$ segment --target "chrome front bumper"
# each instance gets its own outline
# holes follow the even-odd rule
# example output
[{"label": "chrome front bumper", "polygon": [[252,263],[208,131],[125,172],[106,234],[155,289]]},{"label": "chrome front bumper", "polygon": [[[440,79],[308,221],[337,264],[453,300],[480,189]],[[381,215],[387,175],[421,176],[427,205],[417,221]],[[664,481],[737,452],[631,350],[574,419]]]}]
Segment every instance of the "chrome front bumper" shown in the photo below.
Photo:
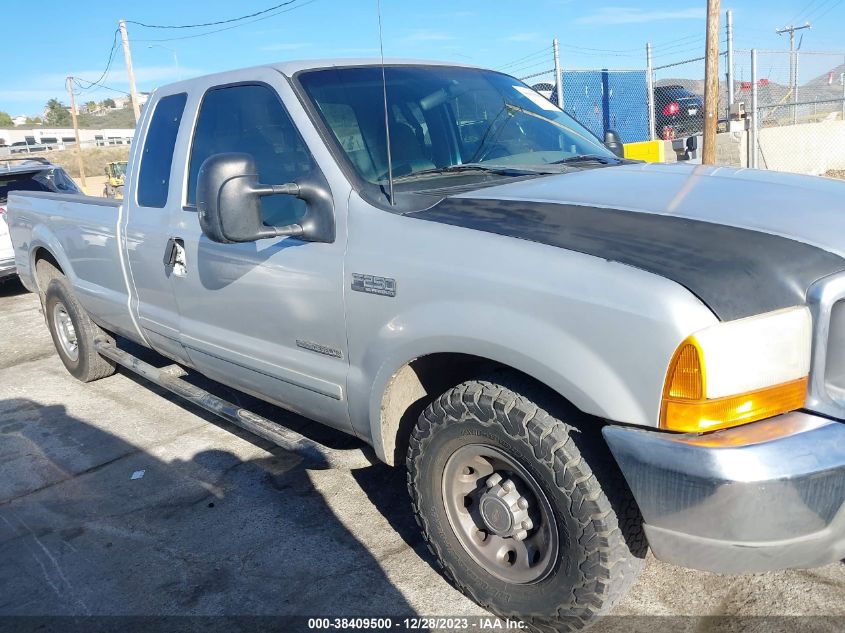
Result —
[{"label": "chrome front bumper", "polygon": [[723,573],[745,573],[797,567],[815,567],[845,558],[845,423],[801,412],[794,412],[767,420],[705,435],[675,434],[607,425],[602,432],[640,507],[650,548],[658,559],[687,567]]}]

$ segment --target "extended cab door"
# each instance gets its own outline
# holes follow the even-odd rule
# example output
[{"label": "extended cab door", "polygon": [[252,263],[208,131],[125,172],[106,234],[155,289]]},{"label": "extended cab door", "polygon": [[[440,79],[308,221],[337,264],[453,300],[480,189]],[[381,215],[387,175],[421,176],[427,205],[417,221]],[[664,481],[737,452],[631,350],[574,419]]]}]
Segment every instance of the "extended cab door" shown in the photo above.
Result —
[{"label": "extended cab door", "polygon": [[171,227],[175,214],[181,210],[181,178],[179,174],[178,161],[174,161],[174,152],[187,101],[185,91],[159,97],[147,107],[152,109],[152,113],[145,112],[144,124],[140,127],[147,132],[135,141],[143,145],[133,149],[132,172],[129,176],[130,190],[124,201],[127,213],[122,228],[131,284],[130,289],[133,315],[137,315],[138,325],[143,335],[155,350],[183,362],[189,362],[181,343],[179,333],[179,316],[174,295],[172,272],[163,261],[172,237]]},{"label": "extended cab door", "polygon": [[[276,70],[255,70],[255,82],[209,86],[198,102],[187,163],[185,204],[173,233],[184,245],[184,274],[173,278],[180,319],[181,340],[194,366],[214,379],[339,428],[349,427],[345,388],[348,368],[343,293],[345,222],[340,222],[334,243],[314,243],[290,237],[265,239],[250,243],[216,244],[202,234],[195,207],[196,178],[203,162],[210,156],[226,152],[244,152],[254,157],[262,183],[279,184],[291,182],[319,168],[280,97],[280,90],[292,95],[283,77]],[[306,209],[305,202],[292,196],[276,195],[261,199],[265,225],[284,225],[300,221]],[[345,198],[334,201],[336,215],[344,211]]]}]

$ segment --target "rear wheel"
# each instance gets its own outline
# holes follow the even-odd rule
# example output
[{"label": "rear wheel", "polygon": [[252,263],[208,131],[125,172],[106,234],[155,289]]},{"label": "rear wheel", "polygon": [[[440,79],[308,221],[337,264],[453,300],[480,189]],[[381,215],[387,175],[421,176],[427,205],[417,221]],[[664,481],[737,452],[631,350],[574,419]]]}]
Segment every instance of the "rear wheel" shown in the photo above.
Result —
[{"label": "rear wheel", "polygon": [[541,406],[544,396],[529,383],[517,377],[504,376],[493,381],[469,381],[446,392],[423,412],[410,440],[408,456],[409,488],[418,522],[429,545],[449,579],[476,602],[500,616],[520,618],[538,630],[570,630],[580,628],[611,608],[635,580],[646,551],[638,509],[598,433],[583,432],[555,417]]},{"label": "rear wheel", "polygon": [[85,383],[111,375],[115,372],[115,363],[102,357],[95,351],[95,338],[106,338],[106,334],[91,320],[73,295],[72,289],[64,277],[58,277],[49,282],[45,295],[45,312],[48,327],[60,358],[67,369],[73,376]]}]

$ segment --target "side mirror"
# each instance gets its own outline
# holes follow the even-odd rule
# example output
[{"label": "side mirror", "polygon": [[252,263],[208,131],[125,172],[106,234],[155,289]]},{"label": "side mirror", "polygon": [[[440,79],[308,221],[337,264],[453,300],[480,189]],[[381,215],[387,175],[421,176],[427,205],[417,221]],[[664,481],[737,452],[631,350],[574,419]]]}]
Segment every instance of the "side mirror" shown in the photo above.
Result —
[{"label": "side mirror", "polygon": [[620,137],[616,131],[609,129],[604,133],[604,145],[613,153],[620,158],[624,158],[624,147]]},{"label": "side mirror", "polygon": [[223,243],[251,242],[259,239],[283,236],[302,236],[305,232],[302,225],[294,224],[277,227],[269,227],[263,224],[261,216],[261,197],[268,195],[287,195],[300,196],[299,184],[267,185],[259,183],[256,165],[252,156],[242,153],[222,153],[213,155],[203,162],[198,173],[196,199],[200,225],[204,234],[213,241]]}]

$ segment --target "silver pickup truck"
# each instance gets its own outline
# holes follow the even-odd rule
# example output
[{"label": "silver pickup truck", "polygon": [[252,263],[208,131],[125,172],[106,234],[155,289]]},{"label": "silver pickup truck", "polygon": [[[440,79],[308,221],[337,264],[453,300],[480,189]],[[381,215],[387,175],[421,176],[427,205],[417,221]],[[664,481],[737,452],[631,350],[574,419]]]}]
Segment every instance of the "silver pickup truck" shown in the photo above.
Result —
[{"label": "silver pickup truck", "polygon": [[[620,159],[579,123],[513,77],[489,70],[424,62],[296,61],[202,77],[159,88],[146,106],[130,159],[124,201],[45,193],[12,193],[8,211],[17,267],[24,284],[40,296],[59,355],[71,374],[84,381],[109,376],[119,362],[256,432],[291,439],[271,422],[179,383],[179,372],[193,371],[363,439],[385,463],[406,467],[413,511],[447,578],[496,615],[515,616],[542,630],[585,624],[609,610],[635,579],[648,547],[662,560],[698,569],[735,573],[822,565],[845,557],[845,183],[821,178],[702,166],[642,164]],[[124,338],[152,349],[176,363],[160,372],[119,348]]]}]

